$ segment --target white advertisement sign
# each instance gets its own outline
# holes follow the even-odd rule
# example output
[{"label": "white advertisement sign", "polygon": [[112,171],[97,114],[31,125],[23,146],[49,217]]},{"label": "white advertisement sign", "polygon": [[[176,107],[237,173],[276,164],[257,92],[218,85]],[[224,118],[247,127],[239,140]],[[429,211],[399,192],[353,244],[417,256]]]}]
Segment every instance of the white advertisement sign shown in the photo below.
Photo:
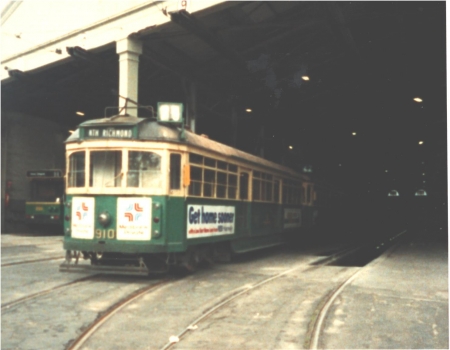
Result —
[{"label": "white advertisement sign", "polygon": [[287,208],[285,209],[284,210],[284,223],[283,227],[286,228],[296,228],[301,226],[301,209],[299,208]]},{"label": "white advertisement sign", "polygon": [[71,234],[72,238],[85,239],[93,239],[94,235],[94,225],[95,203],[95,199],[91,197],[73,197],[72,202],[72,213]]},{"label": "white advertisement sign", "polygon": [[136,198],[118,198],[117,205],[117,240],[150,240],[151,236],[151,209],[152,203],[151,198],[145,198],[140,197]]},{"label": "white advertisement sign", "polygon": [[222,206],[200,205],[187,205],[187,238],[195,238],[215,236],[220,235],[233,234],[235,229],[235,206]]}]

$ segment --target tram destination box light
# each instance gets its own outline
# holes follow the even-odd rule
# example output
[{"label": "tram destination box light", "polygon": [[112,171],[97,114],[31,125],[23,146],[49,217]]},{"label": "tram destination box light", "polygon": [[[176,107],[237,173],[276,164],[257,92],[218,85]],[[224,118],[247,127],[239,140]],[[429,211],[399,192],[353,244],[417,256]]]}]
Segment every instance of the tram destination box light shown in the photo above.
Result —
[{"label": "tram destination box light", "polygon": [[161,102],[157,103],[157,117],[159,122],[167,123],[182,124],[183,122],[183,103]]}]

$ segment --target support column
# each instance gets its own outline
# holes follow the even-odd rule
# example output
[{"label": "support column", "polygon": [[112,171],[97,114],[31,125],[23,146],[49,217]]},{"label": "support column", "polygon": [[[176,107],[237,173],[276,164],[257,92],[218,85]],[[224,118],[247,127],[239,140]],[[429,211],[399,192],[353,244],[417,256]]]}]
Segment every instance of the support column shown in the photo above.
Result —
[{"label": "support column", "polygon": [[142,42],[132,39],[126,38],[116,42],[116,51],[119,56],[119,96],[119,110],[123,108],[120,114],[128,114],[134,116],[138,116],[137,105],[126,100],[125,97],[133,101],[138,102],[139,63],[139,55],[142,54]]}]

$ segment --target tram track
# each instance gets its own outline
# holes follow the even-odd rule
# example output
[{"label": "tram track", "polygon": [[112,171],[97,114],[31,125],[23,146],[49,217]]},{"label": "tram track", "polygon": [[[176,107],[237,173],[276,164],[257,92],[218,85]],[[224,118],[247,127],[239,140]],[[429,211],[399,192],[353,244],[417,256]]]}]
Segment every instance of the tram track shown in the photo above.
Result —
[{"label": "tram track", "polygon": [[254,290],[280,278],[288,274],[299,270],[303,268],[300,272],[304,272],[317,269],[345,256],[345,255],[359,248],[350,248],[346,247],[340,251],[338,251],[330,256],[325,258],[314,259],[312,262],[302,263],[300,265],[270,276],[263,280],[250,285],[246,284],[226,294],[226,296],[222,297],[220,302],[207,310],[203,311],[202,315],[193,321],[183,330],[178,334],[170,338],[168,343],[166,343],[160,350],[165,350],[169,349],[176,344],[191,331],[196,330],[199,324],[234,300]]},{"label": "tram track", "polygon": [[71,287],[79,283],[95,279],[102,275],[97,274],[95,275],[88,276],[81,278],[77,279],[70,282],[66,283],[47,289],[25,296],[2,304],[1,305],[2,314],[5,310],[6,311],[12,307],[26,302],[59,290],[67,287]]},{"label": "tram track", "polygon": [[[327,257],[318,259],[309,263],[307,267],[303,264],[283,271],[251,285],[245,285],[227,294],[227,296],[223,297],[219,303],[205,311],[178,334],[169,338],[169,342],[164,345],[160,350],[168,350],[177,344],[192,331],[198,329],[199,324],[230,303],[238,298],[243,296],[254,290],[278,279],[292,272],[304,272],[317,270],[325,266],[329,266],[337,261],[349,258],[353,255],[357,255],[361,254],[361,250],[367,250],[368,246],[349,246]],[[304,348],[317,349],[320,335],[323,329],[324,321],[332,304],[340,294],[357,276],[363,270],[364,266],[360,267],[349,276],[342,281],[322,298],[319,303],[311,318],[310,326],[307,332],[303,346]],[[391,242],[407,231],[403,231],[390,239]],[[390,250],[394,250],[398,243],[390,247]],[[383,243],[376,246],[378,250]]]},{"label": "tram track", "polygon": [[43,246],[49,247],[50,246],[55,246],[60,247],[63,243],[63,239],[59,241],[45,242],[41,243],[29,242],[21,243],[17,244],[16,242],[14,243],[8,242],[10,243],[2,243],[1,249],[17,248],[33,248]]},{"label": "tram track", "polygon": [[[90,325],[83,329],[82,333],[74,340],[70,341],[65,350],[77,350],[83,348],[84,344],[109,320],[118,314],[124,308],[150,292],[165,286],[169,284],[174,279],[168,278],[155,284],[141,288],[131,293],[117,302],[101,313],[98,316]],[[225,295],[217,305],[211,307],[207,310],[203,312],[201,317],[192,322],[178,337],[181,337],[190,330],[195,329],[195,324],[200,322],[205,319],[219,309],[235,299],[252,290],[301,268],[304,267],[305,269],[318,268],[309,266],[309,264],[318,259],[313,259],[310,261],[304,262],[298,266],[291,268],[279,273],[272,275],[267,278],[252,285],[246,284],[233,290]],[[343,254],[337,253],[333,255],[334,258],[339,257]]]},{"label": "tram track", "polygon": [[156,289],[158,289],[170,283],[173,279],[167,278],[155,284],[141,288],[133,292],[124,298],[123,298],[111,306],[105,311],[99,314],[99,316],[89,326],[85,328],[79,336],[75,339],[71,341],[65,349],[68,350],[76,350],[80,349],[89,338],[106,322],[117,313],[125,307],[137,299]]},{"label": "tram track", "polygon": [[64,259],[64,256],[60,256],[62,255],[59,256],[44,258],[30,260],[20,261],[8,263],[1,264],[1,268],[19,265],[26,264],[42,262],[47,261]]},{"label": "tram track", "polygon": [[[334,302],[347,286],[352,283],[352,281],[356,279],[359,274],[367,265],[364,265],[357,270],[329,293],[322,299],[312,317],[305,341],[302,348],[309,349],[319,349],[319,339],[324,327],[324,323],[330,309]],[[397,242],[389,247],[384,253],[385,257],[389,256],[394,250],[398,248],[400,242]],[[405,230],[394,236],[388,240],[393,241],[403,235],[407,231]],[[379,261],[377,256],[370,264],[381,262]],[[381,243],[375,248],[380,250],[380,246],[384,246],[385,243]]]}]

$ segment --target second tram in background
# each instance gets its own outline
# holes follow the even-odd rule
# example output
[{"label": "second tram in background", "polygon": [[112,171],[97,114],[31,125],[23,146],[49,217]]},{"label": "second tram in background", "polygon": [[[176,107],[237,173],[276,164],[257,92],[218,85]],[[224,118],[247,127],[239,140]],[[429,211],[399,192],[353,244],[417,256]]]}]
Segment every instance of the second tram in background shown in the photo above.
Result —
[{"label": "second tram in background", "polygon": [[27,171],[27,177],[30,181],[30,193],[29,198],[25,204],[25,222],[29,227],[38,229],[43,228],[51,228],[62,232],[63,228],[63,210],[64,182],[62,170],[48,169],[42,170],[33,170]]},{"label": "second tram in background", "polygon": [[[159,271],[167,271],[170,266],[183,266],[191,271],[203,259],[225,260],[233,253],[239,253],[283,243],[284,234],[291,232],[300,233],[300,229],[312,227],[318,214],[317,194],[309,177],[288,168],[198,135],[184,129],[181,104],[158,103],[158,120],[121,115],[83,122],[66,142],[67,172],[65,205],[64,246],[67,252],[65,262],[60,266],[61,271],[75,271],[83,269],[111,272],[142,274]],[[90,259],[91,265],[79,264],[79,258]]]}]

